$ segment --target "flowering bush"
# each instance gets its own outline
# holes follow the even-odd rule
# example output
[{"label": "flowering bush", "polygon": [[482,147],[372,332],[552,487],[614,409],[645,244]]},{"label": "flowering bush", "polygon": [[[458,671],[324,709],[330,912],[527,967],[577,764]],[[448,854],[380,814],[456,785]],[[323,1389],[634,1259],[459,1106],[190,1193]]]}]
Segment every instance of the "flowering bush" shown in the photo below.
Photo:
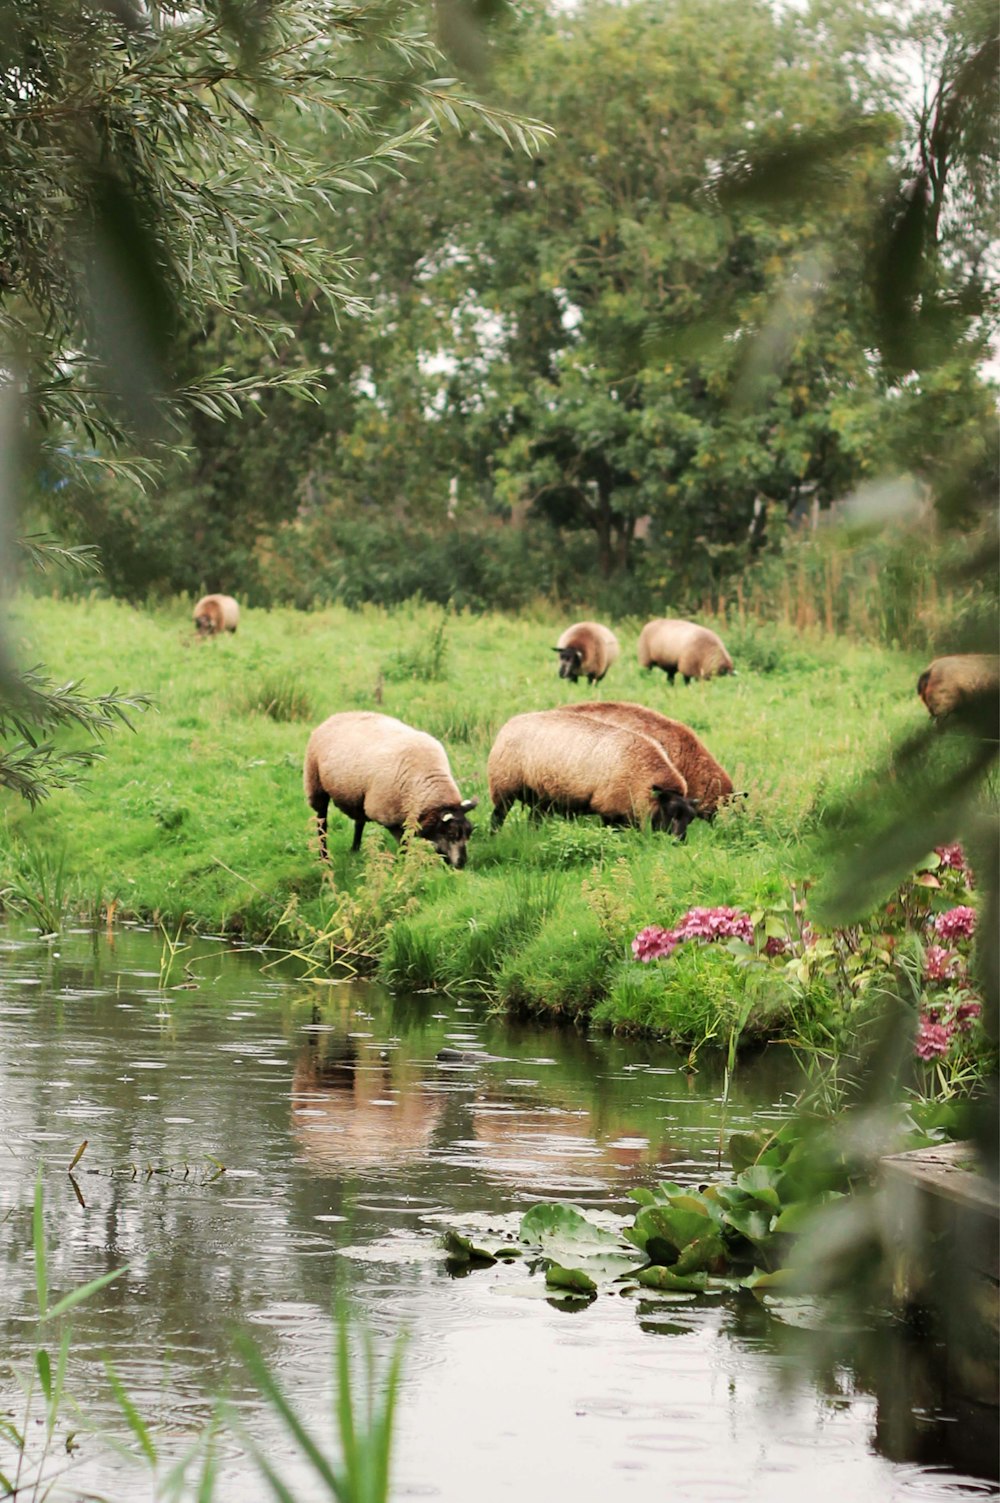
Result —
[{"label": "flowering bush", "polygon": [[736,938],[752,945],[754,941],[754,927],[749,915],[737,909],[723,906],[714,908],[695,907],[689,910],[671,931],[652,924],[640,931],[632,941],[632,950],[636,958],[644,963],[669,956],[680,941],[695,939],[713,940],[727,938]]},{"label": "flowering bush", "polygon": [[[914,1053],[923,1062],[959,1067],[971,1058],[969,1039],[983,1008],[970,983],[968,952],[976,931],[976,910],[968,904],[972,876],[960,845],[938,847],[931,858],[865,923],[821,934],[805,918],[805,893],[792,886],[790,903],[751,913],[729,906],[691,908],[669,929],[653,923],[636,933],[631,946],[635,959],[645,964],[668,960],[682,942],[738,939],[751,949],[741,963],[780,971],[786,984],[805,993],[817,981],[840,1007],[842,1036],[847,1039],[858,1021],[857,1009],[892,983],[892,991],[914,969],[906,957],[919,953],[917,1023]],[[947,1090],[947,1080],[938,1072],[940,1086]],[[952,905],[936,912],[944,900]]]}]

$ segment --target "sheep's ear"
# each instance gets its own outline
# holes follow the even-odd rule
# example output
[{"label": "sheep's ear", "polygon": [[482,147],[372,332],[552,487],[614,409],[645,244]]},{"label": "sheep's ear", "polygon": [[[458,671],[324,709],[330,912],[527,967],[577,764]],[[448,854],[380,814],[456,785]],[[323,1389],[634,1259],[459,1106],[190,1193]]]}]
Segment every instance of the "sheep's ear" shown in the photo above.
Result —
[{"label": "sheep's ear", "polygon": [[557,652],[564,652],[562,651],[566,650],[561,648],[557,646],[550,649]]},{"label": "sheep's ear", "polygon": [[444,824],[452,821],[455,817],[453,813],[449,812],[444,812],[441,817],[441,823]]},{"label": "sheep's ear", "polygon": [[476,796],[462,801],[459,808],[464,812],[466,812],[477,807],[479,801]]}]

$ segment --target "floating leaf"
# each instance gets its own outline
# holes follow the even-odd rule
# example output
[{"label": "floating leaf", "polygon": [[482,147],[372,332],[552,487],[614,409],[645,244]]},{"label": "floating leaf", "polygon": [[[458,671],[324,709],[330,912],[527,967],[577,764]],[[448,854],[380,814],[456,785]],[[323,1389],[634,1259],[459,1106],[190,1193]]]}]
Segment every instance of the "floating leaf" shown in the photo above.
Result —
[{"label": "floating leaf", "polygon": [[580,1268],[566,1268],[553,1262],[546,1270],[546,1286],[567,1290],[594,1297],[597,1292],[597,1284]]},{"label": "floating leaf", "polygon": [[636,1276],[636,1281],[644,1288],[669,1291],[706,1292],[708,1285],[707,1273],[702,1272],[694,1272],[686,1274],[677,1274],[671,1269],[661,1266],[653,1266],[639,1271]]},{"label": "floating leaf", "polygon": [[449,1229],[442,1234],[441,1243],[450,1260],[460,1263],[491,1265],[497,1261],[496,1257],[485,1249],[475,1246],[470,1240],[453,1230]]}]

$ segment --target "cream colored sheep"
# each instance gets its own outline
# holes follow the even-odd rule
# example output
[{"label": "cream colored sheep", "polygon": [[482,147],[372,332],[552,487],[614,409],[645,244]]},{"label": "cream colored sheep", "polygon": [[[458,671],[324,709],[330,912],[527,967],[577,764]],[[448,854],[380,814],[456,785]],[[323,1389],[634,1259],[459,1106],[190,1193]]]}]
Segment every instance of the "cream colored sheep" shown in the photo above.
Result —
[{"label": "cream colored sheep", "polygon": [[194,607],[193,614],[195,627],[199,634],[205,636],[214,635],[223,631],[236,632],[239,622],[239,605],[233,597],[220,594],[210,594],[200,599]]},{"label": "cream colored sheep", "polygon": [[606,824],[640,825],[649,821],[656,830],[668,830],[682,840],[696,811],[687,798],[686,782],[659,745],[647,736],[628,729],[586,718],[563,709],[523,713],[508,720],[499,732],[488,759],[488,780],[493,809],[492,828],[499,829],[514,802],[519,800],[536,813],[599,814]]},{"label": "cream colored sheep", "polygon": [[602,680],[613,662],[618,658],[620,650],[617,638],[608,628],[598,622],[577,622],[562,633],[554,650],[559,654],[559,677],[575,682],[582,673],[591,684]]},{"label": "cream colored sheep", "polygon": [[726,802],[733,794],[732,780],[692,729],[678,721],[637,703],[609,701],[585,701],[565,708],[568,713],[622,726],[649,736],[662,748],[687,783],[687,797],[695,804],[698,816],[708,821],[713,818],[720,803]]},{"label": "cream colored sheep", "polygon": [[734,673],[733,663],[720,638],[708,628],[681,619],[657,619],[647,623],[641,632],[638,644],[638,660],[643,668],[659,667],[665,671],[672,686],[679,671],[686,682]]},{"label": "cream colored sheep", "polygon": [[917,691],[932,717],[936,719],[966,707],[975,699],[990,695],[996,698],[1000,689],[1000,657],[983,654],[958,654],[936,658],[920,676],[917,685]]},{"label": "cream colored sheep", "polygon": [[310,736],[304,759],[304,786],[306,799],[316,813],[321,853],[327,858],[327,815],[330,801],[356,823],[352,851],[358,851],[366,822],[382,824],[399,841],[408,826],[430,842],[452,867],[464,868],[472,828],[465,814],[477,804],[476,798],[463,800],[452,776],[444,746],[434,738],[394,718],[365,710],[330,715]]}]

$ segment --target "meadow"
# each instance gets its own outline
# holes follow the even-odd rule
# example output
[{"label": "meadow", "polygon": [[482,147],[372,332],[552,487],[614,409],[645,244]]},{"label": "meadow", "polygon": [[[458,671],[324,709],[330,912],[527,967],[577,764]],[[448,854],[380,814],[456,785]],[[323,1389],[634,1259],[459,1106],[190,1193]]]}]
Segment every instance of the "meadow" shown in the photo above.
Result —
[{"label": "meadow", "polygon": [[[844,800],[903,734],[926,720],[913,688],[924,657],[776,625],[716,623],[735,659],[738,676],[670,688],[663,673],[644,674],[634,656],[641,619],[612,620],[623,656],[594,689],[559,680],[552,645],[570,618],[546,604],[514,616],[452,613],[416,601],[394,609],[245,610],[238,634],[200,641],[193,633],[188,599],[140,609],[106,599],[19,598],[12,612],[12,642],[22,665],[44,662],[57,678],[82,680],[87,691],[146,691],[155,706],[109,742],[106,755],[80,787],[57,792],[35,810],[5,796],[0,884],[6,902],[51,929],[73,914],[104,923],[133,917],[160,924],[170,937],[183,926],[300,951],[320,973],[352,967],[399,989],[449,988],[515,1010],[621,1030],[658,1032],[695,1049],[712,1040],[830,1036],[832,995],[822,974],[782,973],[780,983],[733,945],[683,946],[667,964],[639,965],[630,941],[647,924],[671,925],[693,905],[727,905],[796,923],[819,860],[816,827],[827,804]],[[485,763],[494,735],[509,715],[591,696],[640,700],[695,728],[746,795],[710,824],[696,820],[684,845],[650,831],[604,829],[597,819],[530,821],[517,809],[497,836],[490,835]],[[369,707],[404,719],[443,740],[463,796],[479,796],[467,869],[452,872],[420,841],[399,853],[387,833],[369,824],[359,855],[350,854],[351,823],[330,808],[330,869],[323,868],[301,784],[302,756],[310,730],[331,712]]]}]

